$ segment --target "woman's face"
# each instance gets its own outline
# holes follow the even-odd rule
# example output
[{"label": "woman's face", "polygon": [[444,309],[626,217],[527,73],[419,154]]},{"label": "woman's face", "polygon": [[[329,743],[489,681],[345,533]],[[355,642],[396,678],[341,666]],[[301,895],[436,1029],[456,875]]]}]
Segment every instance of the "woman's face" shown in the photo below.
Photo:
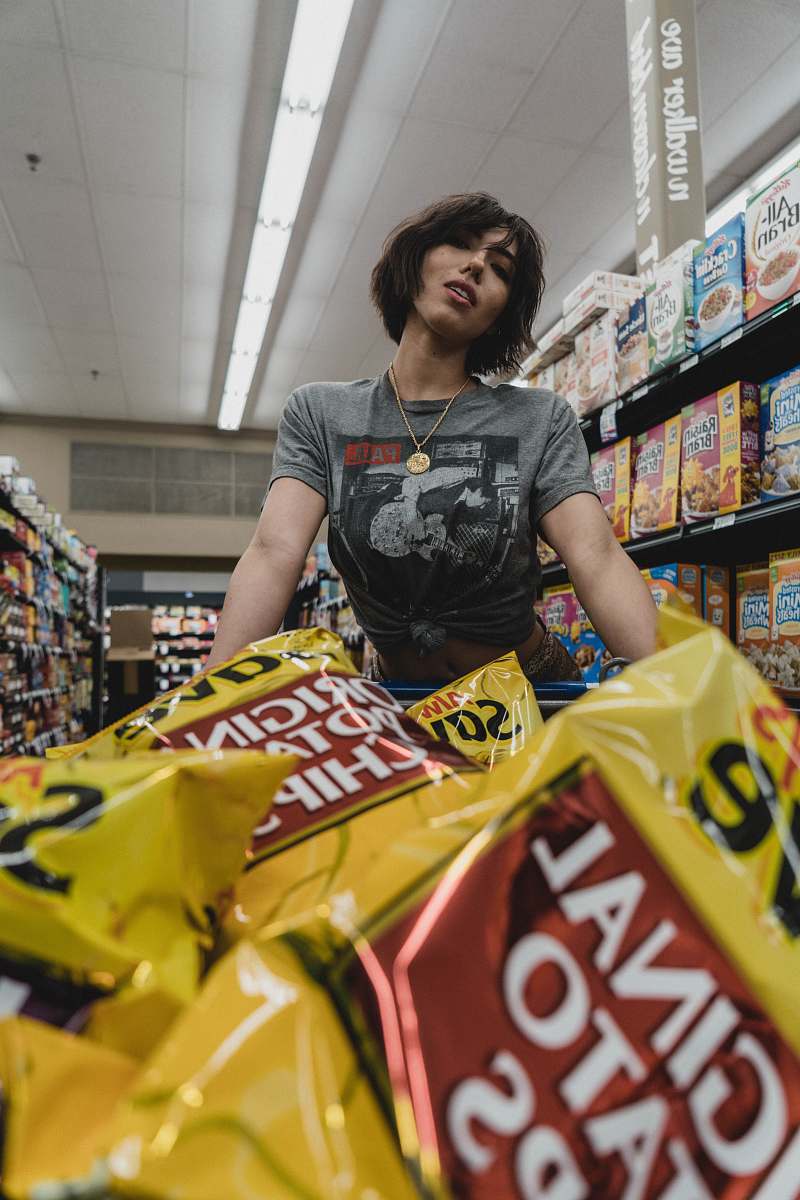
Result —
[{"label": "woman's face", "polygon": [[480,233],[455,230],[447,242],[429,249],[424,257],[421,270],[422,286],[414,302],[414,309],[421,320],[432,330],[446,340],[464,344],[472,343],[494,326],[506,306],[510,293],[515,263],[516,242],[501,250],[495,248],[508,232],[503,228],[494,228]]}]

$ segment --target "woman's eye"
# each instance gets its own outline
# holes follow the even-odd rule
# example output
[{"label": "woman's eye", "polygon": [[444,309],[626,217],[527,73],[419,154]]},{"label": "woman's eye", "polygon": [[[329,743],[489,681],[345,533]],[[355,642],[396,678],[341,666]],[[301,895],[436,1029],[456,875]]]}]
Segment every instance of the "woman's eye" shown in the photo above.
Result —
[{"label": "woman's eye", "polygon": [[465,239],[462,235],[454,234],[448,237],[448,243],[458,248],[467,248],[467,244]]},{"label": "woman's eye", "polygon": [[502,266],[498,264],[494,264],[494,269],[500,278],[507,282],[508,282],[509,278],[509,272]]}]

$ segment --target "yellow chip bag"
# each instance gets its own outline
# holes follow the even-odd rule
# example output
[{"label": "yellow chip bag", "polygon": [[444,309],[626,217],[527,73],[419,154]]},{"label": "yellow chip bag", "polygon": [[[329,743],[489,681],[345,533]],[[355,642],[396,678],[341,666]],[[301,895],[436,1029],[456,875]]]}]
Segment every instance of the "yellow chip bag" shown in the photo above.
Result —
[{"label": "yellow chip bag", "polygon": [[542,719],[532,686],[523,672],[516,654],[511,652],[476,670],[465,675],[411,707],[407,713],[435,737],[452,743],[465,754],[491,767],[518,752],[542,726]]},{"label": "yellow chip bag", "polygon": [[[107,1174],[100,1158],[110,1135],[107,1128],[117,1102],[130,1090],[142,1064],[124,1055],[26,1018],[0,1019],[0,1120],[3,1130],[1,1171],[3,1195],[7,1200],[96,1195]],[[80,1187],[63,1191],[57,1185],[65,1179]]]},{"label": "yellow chip bag", "polygon": [[[331,891],[303,923],[230,952],[208,981],[198,1009],[181,1019],[122,1110],[109,1160],[115,1188],[153,1197],[223,1195],[405,1196],[399,1162],[421,1195],[467,1197],[612,1197],[792,1200],[800,1189],[800,1071],[798,910],[800,724],[723,636],[700,622],[667,611],[660,616],[664,649],[558,715],[526,750],[473,781],[472,802],[457,827],[423,823],[385,841],[383,852],[362,875]],[[227,1071],[228,1057],[258,1037],[258,1059],[270,1079],[263,1093],[245,1064]],[[376,1149],[388,1174],[376,1175]],[[236,991],[255,998],[244,1009]],[[463,837],[471,813],[476,832]]]},{"label": "yellow chip bag", "polygon": [[[291,758],[244,753],[182,753],[171,756],[133,755],[117,763],[79,759],[45,762],[24,758],[0,761],[0,955],[0,986],[4,994],[3,1010],[37,1016],[73,1028],[81,1027],[93,1004],[127,986],[132,988],[124,1006],[149,1014],[151,1022],[167,1019],[194,995],[203,952],[210,948],[220,909],[242,867],[253,827],[293,762]],[[150,1025],[145,1032],[151,1037],[158,1031]]]},{"label": "yellow chip bag", "polygon": [[116,757],[134,750],[253,748],[294,755],[299,761],[278,790],[271,808],[265,802],[248,854],[248,865],[225,923],[226,941],[247,935],[267,924],[291,922],[330,892],[363,872],[389,839],[425,820],[455,819],[470,797],[470,778],[481,768],[446,743],[438,742],[411,720],[385,688],[358,675],[337,635],[319,628],[289,632],[248,646],[229,661],[84,743],[82,758]]}]

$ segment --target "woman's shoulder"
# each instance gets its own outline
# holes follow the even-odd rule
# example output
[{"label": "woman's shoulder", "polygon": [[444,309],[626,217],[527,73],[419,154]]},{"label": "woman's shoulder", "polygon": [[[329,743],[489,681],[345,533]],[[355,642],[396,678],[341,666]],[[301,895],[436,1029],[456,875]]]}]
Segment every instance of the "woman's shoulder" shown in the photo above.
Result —
[{"label": "woman's shoulder", "polygon": [[352,401],[358,401],[375,389],[379,381],[373,378],[350,381],[322,381],[306,383],[294,389],[290,397],[291,401],[310,408],[335,406]]},{"label": "woman's shoulder", "polygon": [[562,414],[565,409],[568,413],[573,411],[562,395],[549,389],[524,387],[515,384],[501,383],[492,387],[494,398],[508,408],[525,412],[528,417],[540,418],[548,421]]}]

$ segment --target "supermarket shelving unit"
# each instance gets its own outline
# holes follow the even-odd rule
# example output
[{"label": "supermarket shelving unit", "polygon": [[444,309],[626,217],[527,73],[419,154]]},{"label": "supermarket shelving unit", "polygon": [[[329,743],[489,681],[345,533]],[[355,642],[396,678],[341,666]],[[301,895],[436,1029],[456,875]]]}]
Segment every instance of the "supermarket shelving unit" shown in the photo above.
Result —
[{"label": "supermarket shelving unit", "polygon": [[37,584],[46,584],[49,600],[3,582],[0,586],[0,704],[3,710],[0,725],[0,754],[42,755],[49,747],[73,741],[97,731],[102,725],[103,636],[97,617],[101,610],[105,573],[95,562],[78,561],[16,506],[6,489],[0,488],[0,558],[9,553],[24,555],[37,573]]}]

